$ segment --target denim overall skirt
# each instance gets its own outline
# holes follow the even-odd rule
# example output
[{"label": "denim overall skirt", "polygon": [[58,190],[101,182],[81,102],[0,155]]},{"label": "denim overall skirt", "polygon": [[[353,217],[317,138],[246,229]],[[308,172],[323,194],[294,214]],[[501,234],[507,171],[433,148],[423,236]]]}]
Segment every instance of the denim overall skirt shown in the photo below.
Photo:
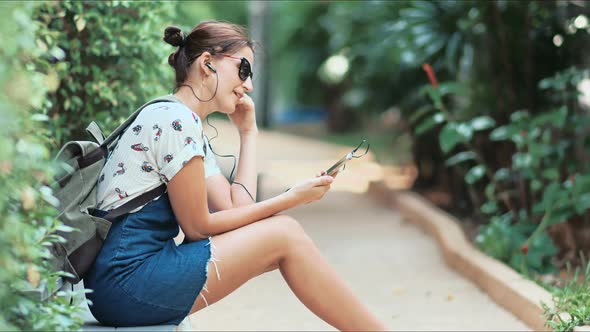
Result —
[{"label": "denim overall skirt", "polygon": [[[94,290],[85,295],[92,303],[89,307],[95,318],[102,324],[112,326],[140,326],[166,324],[178,325],[188,314],[196,299],[206,283],[208,271],[208,263],[211,258],[211,243],[208,239],[176,245],[173,239],[178,233],[178,224],[174,216],[168,195],[164,194],[159,198],[150,202],[137,212],[124,215],[114,221],[106,239],[92,267],[84,279],[85,287]],[[96,211],[97,216],[106,216],[106,211]]]}]

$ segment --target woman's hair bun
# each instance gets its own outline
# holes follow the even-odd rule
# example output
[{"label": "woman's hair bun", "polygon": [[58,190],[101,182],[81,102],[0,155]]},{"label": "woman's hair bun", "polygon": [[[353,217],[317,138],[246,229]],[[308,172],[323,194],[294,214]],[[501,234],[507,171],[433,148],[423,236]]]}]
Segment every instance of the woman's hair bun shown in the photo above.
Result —
[{"label": "woman's hair bun", "polygon": [[165,29],[163,40],[169,44],[176,47],[183,46],[185,42],[185,36],[181,29],[177,27],[174,26],[170,26]]}]

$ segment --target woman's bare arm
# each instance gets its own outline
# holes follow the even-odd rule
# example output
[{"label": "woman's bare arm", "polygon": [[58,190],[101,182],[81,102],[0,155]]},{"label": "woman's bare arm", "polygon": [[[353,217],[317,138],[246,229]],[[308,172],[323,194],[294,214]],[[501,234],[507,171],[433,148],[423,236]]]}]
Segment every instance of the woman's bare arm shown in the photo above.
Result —
[{"label": "woman's bare arm", "polygon": [[[256,154],[256,145],[257,133],[240,134],[240,153],[235,178],[235,182],[232,186],[222,174],[209,176],[206,180],[209,208],[213,211],[221,211],[241,206],[253,204],[257,193],[257,177]],[[237,183],[244,185],[253,197],[250,197],[244,188]]]},{"label": "woman's bare arm", "polygon": [[257,131],[246,134],[240,134],[240,152],[238,165],[234,182],[231,187],[231,196],[233,207],[243,206],[252,204],[255,202],[257,191],[257,172],[256,157]]},{"label": "woman's bare arm", "polygon": [[321,198],[329,188],[333,178],[328,176],[313,178],[294,187],[290,190],[277,196],[261,202],[213,213],[209,213],[207,202],[207,196],[202,157],[195,157],[190,160],[172,179],[168,184],[168,192],[174,214],[185,236],[190,240],[197,240],[232,230],[273,215],[280,212],[304,203],[312,202]]}]

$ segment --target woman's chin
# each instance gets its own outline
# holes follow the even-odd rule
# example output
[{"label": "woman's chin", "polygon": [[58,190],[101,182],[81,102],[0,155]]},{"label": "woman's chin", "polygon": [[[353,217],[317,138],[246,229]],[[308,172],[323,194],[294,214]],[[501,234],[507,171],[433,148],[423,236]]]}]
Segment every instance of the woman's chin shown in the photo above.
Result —
[{"label": "woman's chin", "polygon": [[231,105],[231,106],[224,109],[223,112],[224,113],[229,115],[234,113],[236,109],[235,105]]}]

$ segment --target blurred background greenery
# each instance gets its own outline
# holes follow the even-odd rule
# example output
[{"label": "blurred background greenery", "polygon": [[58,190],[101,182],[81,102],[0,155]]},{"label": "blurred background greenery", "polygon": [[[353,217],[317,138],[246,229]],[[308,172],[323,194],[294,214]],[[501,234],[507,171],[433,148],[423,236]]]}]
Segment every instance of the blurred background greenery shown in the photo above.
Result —
[{"label": "blurred background greenery", "polygon": [[[254,68],[257,115],[261,127],[347,145],[355,145],[362,137],[370,140],[376,159],[385,165],[414,167],[418,173],[413,188],[451,212],[475,225],[472,239],[484,251],[550,288],[560,284],[546,279],[569,264],[585,266],[590,247],[590,152],[590,72],[590,4],[581,0],[539,1],[455,1],[449,0],[427,1],[155,1],[137,2],[113,1],[41,1],[0,3],[0,8],[11,19],[1,22],[2,48],[0,122],[2,151],[0,173],[2,197],[0,211],[4,216],[0,237],[1,279],[25,280],[34,285],[51,276],[43,271],[43,247],[22,253],[4,249],[31,247],[56,227],[45,173],[51,174],[50,157],[66,140],[87,139],[83,129],[93,119],[108,133],[135,108],[149,98],[170,92],[173,85],[172,72],[166,62],[172,48],[161,40],[165,26],[178,25],[187,32],[201,20],[225,20],[247,26],[258,43]],[[0,325],[28,329],[56,329],[46,311],[39,310],[37,326],[23,324],[20,318],[36,306],[2,288],[2,305],[20,309],[0,317]],[[578,323],[590,324],[590,309],[575,314]],[[78,322],[63,318],[61,328],[68,329]],[[9,228],[31,236],[14,237]]]}]

